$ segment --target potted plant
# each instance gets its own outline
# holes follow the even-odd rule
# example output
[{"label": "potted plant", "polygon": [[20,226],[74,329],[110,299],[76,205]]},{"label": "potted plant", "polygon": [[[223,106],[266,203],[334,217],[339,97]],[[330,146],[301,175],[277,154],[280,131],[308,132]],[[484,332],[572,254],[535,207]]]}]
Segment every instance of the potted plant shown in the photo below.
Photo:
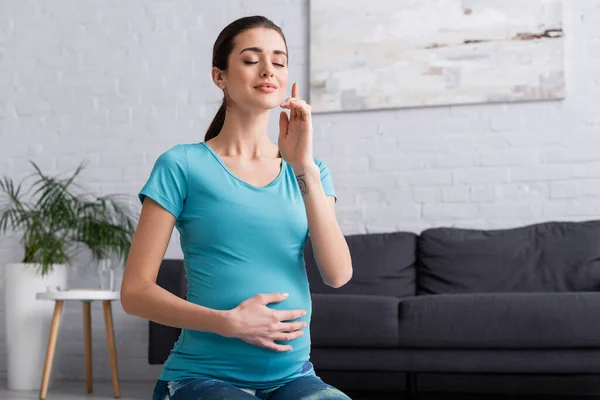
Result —
[{"label": "potted plant", "polygon": [[[12,233],[19,239],[23,249],[23,262],[7,264],[5,268],[5,279],[6,333],[8,352],[8,388],[15,390],[39,390],[53,306],[52,302],[36,300],[36,292],[51,290],[65,290],[67,285],[67,267],[78,252],[88,249],[94,261],[98,261],[112,257],[118,258],[124,262],[127,256],[135,228],[135,217],[126,200],[119,195],[97,196],[85,192],[75,180],[84,168],[83,162],[69,177],[44,175],[35,163],[31,162],[35,171],[17,185],[9,177],[0,179],[0,234]],[[28,189],[24,188],[25,179],[34,178]]]}]

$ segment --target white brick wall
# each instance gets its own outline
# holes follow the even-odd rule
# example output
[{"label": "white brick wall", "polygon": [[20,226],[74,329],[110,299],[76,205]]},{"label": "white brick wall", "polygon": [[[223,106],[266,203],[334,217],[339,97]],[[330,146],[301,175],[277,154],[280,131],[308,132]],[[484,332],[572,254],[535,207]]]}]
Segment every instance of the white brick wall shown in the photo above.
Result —
[{"label": "white brick wall", "polygon": [[[157,156],[175,143],[200,141],[220,101],[220,94],[209,79],[212,44],[220,30],[230,21],[246,14],[265,14],[283,27],[290,47],[292,78],[299,81],[302,95],[306,97],[308,81],[308,0],[233,0],[225,2],[176,1],[6,0],[0,2],[0,174],[19,178],[29,171],[28,159],[33,159],[48,173],[73,168],[85,158],[90,163],[82,178],[97,193],[121,192],[136,195]],[[458,106],[322,115],[315,115],[315,155],[325,160],[332,171],[339,196],[338,218],[346,233],[404,230],[419,231],[430,226],[503,227],[554,219],[593,219],[600,213],[600,117],[598,102],[600,91],[600,0],[567,0],[565,6],[567,100],[558,102]],[[124,380],[155,380],[159,368],[147,366],[147,322],[125,315],[117,305],[115,312],[121,375]],[[58,378],[84,378],[80,305],[69,305],[61,333],[56,371]],[[100,307],[94,306],[94,374],[100,379],[110,379]],[[20,250],[12,241],[2,240],[0,244],[0,264],[20,259]],[[3,295],[0,304],[0,377],[6,373],[3,316]],[[272,114],[270,138],[277,139],[277,113]],[[181,256],[175,238],[166,256]]]}]

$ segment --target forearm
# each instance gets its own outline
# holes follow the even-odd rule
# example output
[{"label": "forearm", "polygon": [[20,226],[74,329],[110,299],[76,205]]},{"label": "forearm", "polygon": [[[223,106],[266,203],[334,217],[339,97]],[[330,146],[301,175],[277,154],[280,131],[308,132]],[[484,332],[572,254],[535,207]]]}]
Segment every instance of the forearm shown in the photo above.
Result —
[{"label": "forearm", "polygon": [[320,173],[318,165],[314,164],[308,167],[295,169],[295,174],[302,192],[306,210],[312,246],[315,259],[321,275],[325,283],[336,288],[342,286],[350,280],[352,273],[351,256],[345,238],[336,218],[334,210],[329,206],[327,197],[320,180]]},{"label": "forearm", "polygon": [[197,305],[181,298],[153,283],[139,284],[127,292],[121,294],[121,303],[126,313],[156,322],[165,325],[180,328],[214,333],[222,335],[228,335],[228,328],[227,311],[217,310]]}]

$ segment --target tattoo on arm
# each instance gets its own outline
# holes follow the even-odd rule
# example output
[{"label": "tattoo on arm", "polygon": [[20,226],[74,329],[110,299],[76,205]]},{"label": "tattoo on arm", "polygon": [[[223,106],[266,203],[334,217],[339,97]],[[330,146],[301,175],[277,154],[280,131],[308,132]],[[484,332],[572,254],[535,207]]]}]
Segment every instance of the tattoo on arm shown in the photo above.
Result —
[{"label": "tattoo on arm", "polygon": [[308,188],[305,179],[305,175],[303,174],[296,176],[300,189],[301,193],[303,196],[307,194],[308,192]]}]

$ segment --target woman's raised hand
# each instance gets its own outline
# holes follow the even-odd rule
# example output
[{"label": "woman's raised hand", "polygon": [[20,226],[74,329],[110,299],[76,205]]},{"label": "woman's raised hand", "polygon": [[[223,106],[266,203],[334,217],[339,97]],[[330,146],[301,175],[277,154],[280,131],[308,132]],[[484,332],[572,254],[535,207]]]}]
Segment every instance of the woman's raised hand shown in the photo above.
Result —
[{"label": "woman's raised hand", "polygon": [[294,83],[292,87],[292,96],[284,101],[281,105],[282,108],[291,110],[289,120],[286,111],[281,111],[279,124],[280,132],[278,140],[279,149],[283,159],[292,166],[294,170],[299,170],[307,166],[314,165],[313,154],[313,130],[311,112],[311,106],[299,98],[299,93],[298,84]]}]

